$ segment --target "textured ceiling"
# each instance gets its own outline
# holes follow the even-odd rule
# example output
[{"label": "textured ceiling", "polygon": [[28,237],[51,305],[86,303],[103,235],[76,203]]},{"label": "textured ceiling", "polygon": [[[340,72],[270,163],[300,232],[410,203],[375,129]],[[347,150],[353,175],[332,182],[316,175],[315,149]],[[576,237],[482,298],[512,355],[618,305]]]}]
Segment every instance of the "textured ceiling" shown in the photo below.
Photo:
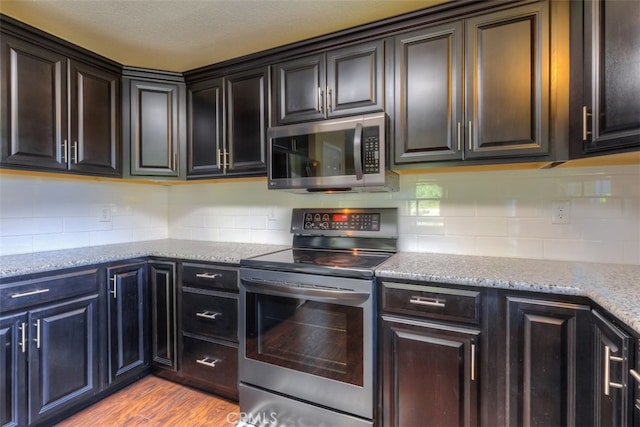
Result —
[{"label": "textured ceiling", "polygon": [[0,11],[5,14],[126,65],[177,71],[183,71],[344,29],[434,5],[445,0],[37,0],[0,0]]}]

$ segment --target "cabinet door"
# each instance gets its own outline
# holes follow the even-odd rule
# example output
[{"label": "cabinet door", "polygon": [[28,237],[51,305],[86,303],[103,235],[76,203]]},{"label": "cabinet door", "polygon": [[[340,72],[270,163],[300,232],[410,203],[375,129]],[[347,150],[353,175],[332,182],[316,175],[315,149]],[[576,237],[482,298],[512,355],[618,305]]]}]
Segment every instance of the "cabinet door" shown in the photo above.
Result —
[{"label": "cabinet door", "polygon": [[275,104],[277,111],[274,111],[277,124],[284,124],[323,119],[325,115],[325,93],[326,89],[325,54],[317,54],[304,57],[275,65],[274,70],[274,95],[276,99]]},{"label": "cabinet door", "polygon": [[98,328],[97,324],[98,296],[85,298],[29,312],[30,343],[29,348],[29,424],[39,423],[47,417],[66,409],[80,400],[97,392],[99,387],[98,366]]},{"label": "cabinet door", "polygon": [[151,328],[152,332],[151,347],[151,359],[154,366],[177,370],[176,356],[177,352],[176,327],[176,290],[175,286],[176,268],[175,262],[154,262],[149,265],[149,280],[151,295]]},{"label": "cabinet door", "polygon": [[633,397],[633,426],[640,427],[640,341],[636,340],[635,367],[632,373],[634,386],[633,389],[634,390]]},{"label": "cabinet door", "polygon": [[189,117],[188,150],[188,166],[187,176],[192,177],[222,174],[223,170],[222,166],[224,149],[223,102],[223,79],[221,78],[192,85],[188,89],[188,113]]},{"label": "cabinet door", "polygon": [[175,177],[179,176],[180,150],[180,133],[179,109],[182,87],[178,84],[131,80],[130,85],[130,169],[131,176],[160,176]]},{"label": "cabinet door", "polygon": [[[26,376],[27,326],[26,315],[9,316],[0,318],[0,426],[5,427],[26,424]],[[21,334],[24,329],[25,335]]]},{"label": "cabinet door", "polygon": [[356,45],[327,52],[327,70],[326,109],[328,118],[354,114],[361,114],[380,111],[384,111],[384,42],[380,40]]},{"label": "cabinet door", "polygon": [[463,118],[462,113],[462,22],[456,22],[449,24],[436,26],[395,37],[395,137],[394,164],[415,163],[438,160],[449,160],[462,159]]},{"label": "cabinet door", "polygon": [[477,352],[479,336],[479,331],[417,322],[403,323],[385,316],[383,323],[382,351],[383,381],[382,387],[383,399],[383,426],[416,426],[420,425],[469,426],[478,424],[478,356]]},{"label": "cabinet door", "polygon": [[67,170],[64,145],[67,141],[67,62],[65,57],[59,54],[13,38],[2,34],[1,51],[0,85],[1,100],[0,115],[1,163],[7,165],[12,165],[42,169]]},{"label": "cabinet door", "polygon": [[589,425],[593,422],[589,396],[593,396],[590,379],[592,375],[590,355],[592,351],[589,332],[590,318],[589,307],[580,305],[550,301],[512,297],[506,297],[506,341],[504,347],[506,354],[506,413],[507,425],[549,426],[554,425]]},{"label": "cabinet door", "polygon": [[629,401],[629,376],[630,336],[610,322],[599,313],[593,310],[595,342],[594,403],[594,426],[619,426],[628,425],[630,420]]},{"label": "cabinet door", "polygon": [[108,379],[109,384],[136,374],[147,367],[148,363],[147,300],[146,271],[145,264],[131,264],[107,269],[109,290],[107,296],[108,336],[109,356]]},{"label": "cabinet door", "polygon": [[69,169],[75,171],[117,176],[121,174],[120,165],[120,149],[121,145],[120,130],[120,77],[76,61],[70,61],[70,103],[71,131],[69,151]]},{"label": "cabinet door", "polygon": [[231,75],[226,78],[227,147],[228,156],[225,162],[228,166],[226,174],[266,174],[266,134],[268,123],[269,92],[268,88],[269,76],[269,68],[265,67]]},{"label": "cabinet door", "polygon": [[[583,75],[583,105],[582,113],[582,127],[575,127],[580,135],[572,140],[582,141],[579,145],[584,153],[594,153],[616,149],[640,149],[640,2],[632,1],[585,0],[583,4],[584,10],[584,36],[583,51],[584,63],[581,68]],[[581,40],[582,34],[572,33],[572,39]],[[572,109],[577,110],[581,107],[575,105]]]},{"label": "cabinet door", "polygon": [[549,147],[549,18],[547,2],[541,2],[467,19],[465,28],[466,40],[466,130],[467,158],[472,158],[547,154]]}]

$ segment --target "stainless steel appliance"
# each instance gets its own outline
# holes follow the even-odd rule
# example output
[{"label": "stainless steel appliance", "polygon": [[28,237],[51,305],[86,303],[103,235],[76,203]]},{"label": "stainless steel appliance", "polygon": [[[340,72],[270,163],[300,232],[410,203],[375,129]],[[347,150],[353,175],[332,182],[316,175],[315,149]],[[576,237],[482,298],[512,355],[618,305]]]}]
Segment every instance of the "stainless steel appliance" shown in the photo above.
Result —
[{"label": "stainless steel appliance", "polygon": [[366,115],[270,128],[268,132],[268,188],[303,192],[314,191],[398,191],[398,175],[388,170],[386,158],[386,126],[387,118],[384,112]]},{"label": "stainless steel appliance", "polygon": [[240,264],[240,349],[239,372],[240,411],[246,424],[276,426],[372,426],[375,418],[375,284],[374,269],[396,252],[397,232],[397,210],[393,208],[368,209],[293,209],[292,217],[293,248],[243,260]]}]

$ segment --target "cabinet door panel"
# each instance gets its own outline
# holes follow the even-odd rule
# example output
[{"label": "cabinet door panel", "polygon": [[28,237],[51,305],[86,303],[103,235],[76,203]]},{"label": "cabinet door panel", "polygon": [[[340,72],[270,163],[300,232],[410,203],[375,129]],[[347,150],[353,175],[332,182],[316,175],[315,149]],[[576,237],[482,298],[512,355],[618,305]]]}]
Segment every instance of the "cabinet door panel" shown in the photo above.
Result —
[{"label": "cabinet door panel", "polygon": [[90,297],[81,300],[33,311],[29,315],[30,340],[29,357],[29,381],[30,423],[35,423],[51,413],[60,411],[76,401],[78,397],[92,395],[98,388],[98,372],[97,297]]},{"label": "cabinet door panel", "polygon": [[177,370],[176,356],[177,350],[175,308],[176,301],[175,288],[176,267],[174,263],[156,263],[149,264],[149,281],[151,288],[151,297],[152,317],[151,321],[152,333],[152,359],[153,363],[161,367]]},{"label": "cabinet door panel", "polygon": [[538,3],[472,18],[466,21],[466,46],[467,87],[466,104],[468,158],[541,154],[547,154],[549,145],[548,126],[549,104],[549,21],[547,3]]},{"label": "cabinet door panel", "polygon": [[266,173],[266,134],[268,123],[269,91],[268,93],[269,71],[267,67],[228,76],[226,82],[227,126],[227,142],[229,154],[228,159],[229,165],[228,174],[239,173]]},{"label": "cabinet door panel", "polygon": [[436,160],[462,159],[461,142],[463,126],[458,124],[462,119],[462,54],[462,23],[453,23],[446,25],[438,26],[396,37],[396,68],[395,159],[396,164],[422,162]]},{"label": "cabinet door panel", "polygon": [[120,88],[119,83],[120,77],[71,60],[70,65],[70,75],[71,79],[70,90],[71,123],[70,154],[70,169],[100,174],[120,175],[120,122],[119,118]]},{"label": "cabinet door panel", "polygon": [[22,349],[22,327],[27,328],[26,315],[0,317],[0,426],[8,426],[23,425],[27,422],[25,418],[26,410],[26,349]]},{"label": "cabinet door panel", "polygon": [[420,326],[413,321],[411,325],[387,321],[383,321],[383,398],[384,426],[450,425],[469,426],[478,424],[478,409],[477,405],[478,379],[475,369],[478,332],[452,327],[434,326],[436,327]]},{"label": "cabinet door panel", "polygon": [[65,57],[51,51],[3,35],[2,48],[2,111],[0,112],[2,145],[2,163],[47,169],[66,170],[66,165],[62,152],[63,141],[67,140],[67,66]]},{"label": "cabinet door panel", "polygon": [[275,65],[276,106],[277,110],[276,115],[278,124],[283,124],[303,121],[316,120],[324,118],[325,92],[326,88],[325,65],[325,54],[309,56]]},{"label": "cabinet door panel", "polygon": [[384,94],[383,90],[384,74],[384,51],[383,41],[361,44],[327,52],[327,77],[326,108],[328,117],[334,117],[349,114],[363,114],[369,112],[383,111],[384,105]]},{"label": "cabinet door panel", "polygon": [[222,79],[214,79],[214,80],[191,86],[188,90],[189,126],[188,150],[189,154],[188,163],[188,176],[198,176],[222,173],[220,153],[224,149],[223,130],[223,84]]}]

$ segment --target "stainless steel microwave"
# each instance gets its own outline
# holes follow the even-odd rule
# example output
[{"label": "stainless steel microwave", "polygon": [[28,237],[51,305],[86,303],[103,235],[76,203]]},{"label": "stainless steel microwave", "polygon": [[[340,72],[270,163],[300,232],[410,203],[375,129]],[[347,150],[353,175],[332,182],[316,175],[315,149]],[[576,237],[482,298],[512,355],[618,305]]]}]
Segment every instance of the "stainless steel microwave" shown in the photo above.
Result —
[{"label": "stainless steel microwave", "polygon": [[365,115],[299,124],[295,124],[270,128],[268,132],[268,189],[306,192],[361,191],[398,191],[398,175],[388,170],[386,152],[386,113],[377,113]]}]

